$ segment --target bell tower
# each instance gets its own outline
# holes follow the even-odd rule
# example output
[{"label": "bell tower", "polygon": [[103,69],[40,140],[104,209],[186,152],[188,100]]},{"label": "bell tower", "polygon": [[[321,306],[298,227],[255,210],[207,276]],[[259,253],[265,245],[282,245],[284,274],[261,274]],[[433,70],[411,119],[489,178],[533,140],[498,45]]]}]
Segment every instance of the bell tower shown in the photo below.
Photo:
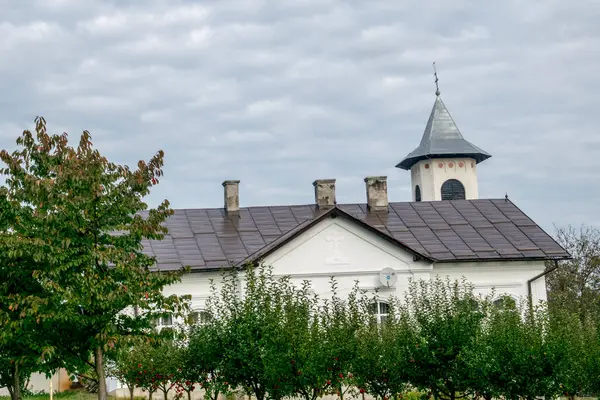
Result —
[{"label": "bell tower", "polygon": [[436,98],[419,146],[405,157],[396,167],[411,171],[412,201],[456,200],[461,199],[478,199],[477,164],[492,156],[464,139],[462,135],[441,98],[438,83],[437,72],[435,72],[436,92]]}]

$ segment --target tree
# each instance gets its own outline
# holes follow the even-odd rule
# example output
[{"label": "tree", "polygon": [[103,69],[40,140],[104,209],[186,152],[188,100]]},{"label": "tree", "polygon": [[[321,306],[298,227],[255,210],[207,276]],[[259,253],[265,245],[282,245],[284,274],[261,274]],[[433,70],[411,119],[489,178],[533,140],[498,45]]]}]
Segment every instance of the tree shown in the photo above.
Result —
[{"label": "tree", "polygon": [[474,346],[470,346],[464,354],[464,359],[469,369],[470,381],[469,386],[476,396],[488,400],[492,398],[519,399],[532,399],[542,396],[553,397],[556,380],[556,370],[549,349],[548,340],[549,322],[546,308],[541,305],[532,308],[525,302],[518,304],[507,297],[494,304],[486,301],[486,317],[482,324],[482,332],[476,339]]},{"label": "tree", "polygon": [[18,221],[19,216],[10,205],[7,188],[0,186],[0,274],[1,278],[0,283],[0,387],[7,387],[12,399],[17,400],[21,398],[22,391],[26,388],[29,378],[33,372],[50,372],[61,365],[54,353],[53,341],[60,338],[60,323],[52,314],[52,310],[58,305],[51,302],[41,283],[31,278],[35,270],[35,259],[27,250],[34,244],[34,240],[15,236],[11,230],[11,226]]},{"label": "tree", "polygon": [[153,356],[154,349],[150,340],[134,337],[125,342],[121,342],[121,344],[108,361],[107,365],[109,375],[116,378],[121,382],[126,384],[130,393],[130,399],[134,400],[134,391],[136,387],[152,392],[156,390],[154,381],[155,371]]},{"label": "tree", "polygon": [[481,331],[481,322],[485,315],[479,300],[474,294],[473,286],[464,282],[445,280],[437,276],[429,281],[411,281],[406,296],[406,306],[417,333],[414,345],[410,347],[410,362],[415,364],[412,372],[411,383],[419,389],[429,389],[437,399],[454,399],[469,396],[469,369],[464,357]]},{"label": "tree", "polygon": [[313,400],[324,395],[331,386],[331,374],[328,370],[331,363],[331,357],[325,337],[326,328],[321,323],[319,316],[319,298],[316,294],[312,294],[310,282],[305,281],[299,291],[289,291],[287,298],[284,314],[283,332],[289,347],[285,374],[289,377],[290,390],[294,395],[298,395],[307,400]]},{"label": "tree", "polygon": [[175,387],[176,391],[176,398],[182,398],[184,392],[187,394],[187,400],[191,400],[192,393],[199,385],[199,379],[198,381],[195,369],[189,368],[192,364],[193,356],[189,346],[180,343],[179,345],[180,361],[176,373]]},{"label": "tree", "polygon": [[[556,229],[556,241],[571,254],[572,259],[558,262],[559,267],[547,275],[548,301],[551,308],[565,308],[570,311],[578,313],[582,320],[589,317],[600,320],[600,229],[582,225],[578,231],[572,227]],[[554,263],[548,262],[547,268],[554,268]]]},{"label": "tree", "polygon": [[192,386],[186,385],[188,387],[194,387],[194,383],[198,383],[205,392],[205,396],[210,400],[218,400],[219,394],[228,392],[229,387],[229,383],[225,374],[226,370],[223,367],[223,355],[225,351],[224,345],[225,341],[225,321],[212,318],[211,308],[209,304],[207,311],[211,317],[205,324],[193,327],[191,331],[189,341],[182,365],[183,371],[183,377],[185,381],[189,381]]},{"label": "tree", "polygon": [[368,306],[369,302],[363,291],[359,289],[358,282],[356,282],[347,299],[343,300],[338,294],[337,281],[332,277],[330,281],[332,296],[324,301],[320,313],[321,314],[323,353],[326,357],[327,377],[327,384],[329,388],[329,393],[338,395],[343,400],[345,394],[352,392],[355,387],[355,378],[351,372],[358,353],[358,344],[356,332],[368,321]]},{"label": "tree", "polygon": [[[0,158],[6,166],[0,172],[7,176],[4,191],[9,201],[2,204],[13,217],[0,238],[10,254],[26,258],[33,274],[26,278],[40,284],[51,308],[46,311],[67,329],[71,326],[69,342],[63,340],[55,350],[63,354],[78,355],[84,363],[92,353],[99,380],[98,400],[106,400],[106,388],[104,359],[107,351],[111,351],[123,336],[152,335],[151,323],[156,317],[168,313],[179,314],[186,306],[185,298],[176,296],[165,297],[161,292],[164,287],[178,281],[185,270],[170,272],[154,270],[155,259],[143,252],[142,241],[146,239],[160,240],[166,232],[163,222],[173,213],[166,200],[156,208],[148,211],[143,199],[162,175],[164,153],[160,151],[147,162],[140,161],[136,170],[110,162],[93,148],[90,133],[84,130],[77,147],[69,146],[67,134],[51,135],[47,133],[45,120],[37,117],[35,135],[27,130],[17,139],[18,150],[11,153],[3,149]],[[41,314],[32,304],[28,308],[33,314]],[[27,249],[21,247],[22,241],[27,241]],[[68,348],[72,342],[77,350]]]},{"label": "tree", "polygon": [[593,393],[593,383],[597,378],[594,374],[595,370],[594,365],[595,361],[600,355],[597,350],[598,339],[596,322],[588,319],[582,321],[579,314],[563,309],[557,308],[550,314],[547,338],[547,353],[554,370],[553,385],[550,390],[558,395],[572,399]]},{"label": "tree", "polygon": [[154,366],[154,371],[155,383],[159,390],[163,391],[164,399],[168,400],[168,393],[177,385],[179,370],[183,361],[181,349],[178,346],[175,341],[171,339],[162,341],[152,349],[152,359]]},{"label": "tree", "polygon": [[415,331],[408,318],[408,312],[394,299],[388,299],[388,317],[380,324],[374,317],[358,331],[358,352],[356,360],[352,365],[352,370],[361,394],[367,392],[377,399],[385,400],[393,398],[407,390],[410,379],[413,375],[414,363],[410,362],[410,348],[415,342]]},{"label": "tree", "polygon": [[287,374],[288,366],[289,343],[285,339],[282,326],[285,297],[285,290],[290,288],[289,278],[274,278],[270,268],[263,266],[248,266],[243,275],[243,299],[239,295],[239,276],[234,270],[225,276],[220,293],[214,292],[211,301],[212,313],[221,325],[223,357],[220,369],[232,387],[240,387],[252,392],[257,400],[270,399],[279,399],[291,394],[292,390]]}]

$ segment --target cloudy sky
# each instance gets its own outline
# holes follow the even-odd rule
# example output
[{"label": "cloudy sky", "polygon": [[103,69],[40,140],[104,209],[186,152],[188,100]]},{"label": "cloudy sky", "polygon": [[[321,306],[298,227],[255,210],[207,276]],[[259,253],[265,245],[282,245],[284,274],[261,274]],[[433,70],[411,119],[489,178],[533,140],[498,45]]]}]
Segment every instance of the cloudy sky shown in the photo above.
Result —
[{"label": "cloudy sky", "polygon": [[0,0],[0,148],[14,149],[14,141],[23,129],[32,128],[35,115],[44,115],[52,132],[68,131],[73,138],[85,128],[91,131],[95,145],[115,161],[132,165],[164,148],[166,155],[165,177],[149,199],[151,206],[168,197],[174,207],[222,207],[222,180],[241,179],[241,206],[312,203],[312,181],[317,178],[337,178],[337,202],[365,202],[364,176],[387,175],[391,202],[410,200],[409,172],[393,168],[419,141],[435,97],[431,63],[438,65],[441,95],[466,139],[494,155],[479,167],[480,198],[508,197],[551,233],[554,225],[600,225],[600,135],[597,101],[600,91],[600,2],[593,0],[507,0],[501,1],[439,0]]}]

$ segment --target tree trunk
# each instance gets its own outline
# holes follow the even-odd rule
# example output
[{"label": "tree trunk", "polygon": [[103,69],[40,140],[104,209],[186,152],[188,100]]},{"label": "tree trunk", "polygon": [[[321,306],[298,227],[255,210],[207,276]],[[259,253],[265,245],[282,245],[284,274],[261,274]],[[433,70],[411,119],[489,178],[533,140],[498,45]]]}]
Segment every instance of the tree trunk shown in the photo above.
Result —
[{"label": "tree trunk", "polygon": [[130,396],[130,400],[133,400],[134,398],[134,393],[135,385],[134,387],[133,385],[129,387]]},{"label": "tree trunk", "polygon": [[168,400],[168,390],[164,391],[163,392],[164,396],[164,400]]},{"label": "tree trunk", "polygon": [[19,372],[19,367],[17,362],[14,363],[13,376],[13,388],[11,396],[12,400],[21,400],[21,388]]},{"label": "tree trunk", "polygon": [[189,400],[191,400],[191,391],[189,390],[187,391],[188,399]]},{"label": "tree trunk", "polygon": [[149,391],[149,400],[152,400],[153,398],[153,392]]},{"label": "tree trunk", "polygon": [[96,372],[98,376],[98,400],[107,400],[107,394],[106,379],[103,360],[103,354],[102,349],[99,345],[95,351],[95,356]]}]

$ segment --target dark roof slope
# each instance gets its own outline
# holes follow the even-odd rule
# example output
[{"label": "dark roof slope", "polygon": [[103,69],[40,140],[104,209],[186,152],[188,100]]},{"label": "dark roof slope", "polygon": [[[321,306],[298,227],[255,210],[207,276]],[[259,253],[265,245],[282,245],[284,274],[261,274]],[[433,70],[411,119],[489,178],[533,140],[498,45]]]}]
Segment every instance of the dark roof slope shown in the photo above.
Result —
[{"label": "dark roof slope", "polygon": [[[389,213],[369,213],[365,204],[350,204],[336,205],[339,209],[371,227],[382,235],[431,260],[439,262],[509,260],[539,260],[568,258],[569,254],[546,233],[510,201],[503,199],[467,200],[389,203]],[[298,230],[304,229],[326,211],[319,211],[315,205],[299,205],[295,206],[270,206],[241,208],[238,216],[228,216],[223,209],[178,209],[166,222],[169,233],[162,241],[144,241],[145,252],[157,256],[158,268],[165,270],[178,269],[182,266],[189,266],[194,270],[209,270],[237,264],[262,253],[267,245],[277,246],[286,242]]]},{"label": "dark roof slope", "polygon": [[437,96],[424,132],[419,146],[405,157],[396,167],[403,169],[408,170],[415,164],[421,160],[430,158],[441,157],[469,157],[474,159],[478,163],[492,156],[491,155],[464,139],[461,133],[445,105],[439,96]]}]

